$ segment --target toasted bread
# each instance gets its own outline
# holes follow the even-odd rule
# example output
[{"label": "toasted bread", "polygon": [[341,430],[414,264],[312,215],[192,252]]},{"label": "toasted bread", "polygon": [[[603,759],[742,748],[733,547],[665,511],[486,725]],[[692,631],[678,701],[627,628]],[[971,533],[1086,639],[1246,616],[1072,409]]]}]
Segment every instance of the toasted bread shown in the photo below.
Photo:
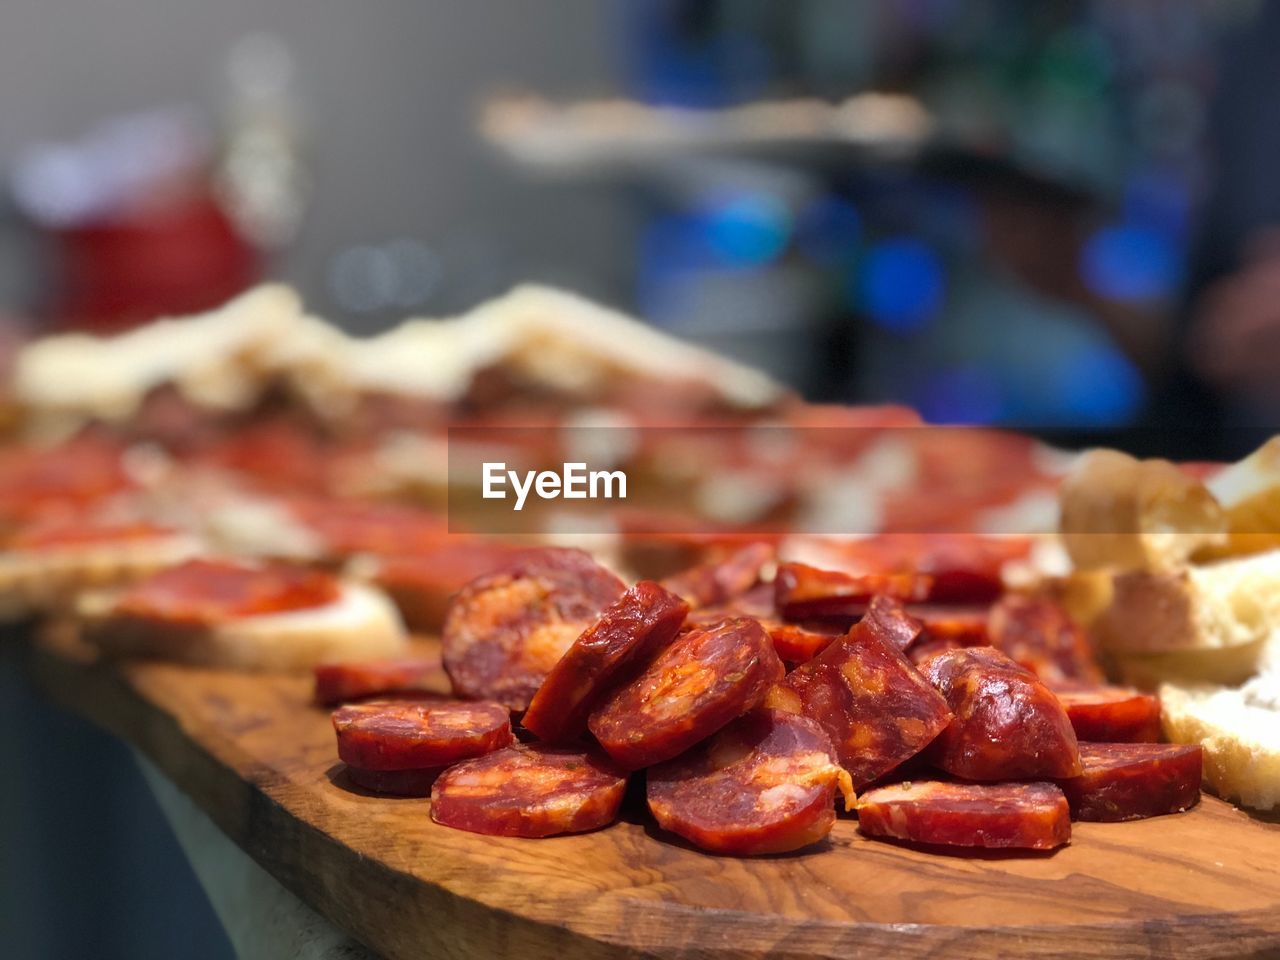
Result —
[{"label": "toasted bread", "polygon": [[1225,543],[1205,548],[1201,553],[1211,556],[1239,555],[1280,548],[1280,436],[1276,436],[1245,459],[1222,470],[1207,482],[1207,487],[1225,511],[1229,533]]}]

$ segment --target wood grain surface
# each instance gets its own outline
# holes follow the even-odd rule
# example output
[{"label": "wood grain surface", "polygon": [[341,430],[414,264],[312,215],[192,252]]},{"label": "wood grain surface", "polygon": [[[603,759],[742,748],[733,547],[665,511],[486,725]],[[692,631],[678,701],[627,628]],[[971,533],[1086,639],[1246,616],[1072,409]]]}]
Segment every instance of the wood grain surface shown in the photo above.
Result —
[{"label": "wood grain surface", "polygon": [[654,956],[692,958],[1280,957],[1280,826],[1208,797],[1191,813],[1125,824],[1077,824],[1070,847],[1046,855],[954,855],[864,839],[852,820],[841,819],[827,843],[803,853],[747,860],[707,856],[661,834],[645,817],[640,796],[629,797],[623,823],[593,834],[538,840],[490,838],[439,827],[429,819],[429,800],[378,798],[346,784],[326,711],[311,706],[306,678],[261,677],[157,663],[118,666],[98,663],[71,639],[49,636],[31,644],[29,669],[49,696],[137,745],[233,839],[280,881],[330,920],[389,958],[521,958],[525,960]]}]

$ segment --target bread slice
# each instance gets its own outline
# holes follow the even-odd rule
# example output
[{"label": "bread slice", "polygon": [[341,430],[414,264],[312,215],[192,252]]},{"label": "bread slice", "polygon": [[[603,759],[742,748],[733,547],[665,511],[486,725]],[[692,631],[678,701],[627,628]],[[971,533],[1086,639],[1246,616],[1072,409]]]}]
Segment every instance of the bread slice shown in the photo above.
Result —
[{"label": "bread slice", "polygon": [[1219,504],[1203,483],[1166,460],[1138,460],[1118,451],[1099,449],[1084,453],[1064,481],[1060,493],[1060,531],[1063,543],[1077,570],[1099,569],[1161,571],[1178,570],[1195,552],[1222,544],[1226,541],[1227,520]]},{"label": "bread slice", "polygon": [[1160,688],[1163,728],[1168,739],[1177,743],[1200,743],[1204,749],[1204,777],[1206,785],[1221,797],[1258,810],[1273,810],[1280,806],[1280,671],[1258,676],[1240,688],[1216,687],[1188,688],[1167,684]]},{"label": "bread slice", "polygon": [[1116,655],[1153,654],[1245,647],[1267,641],[1280,629],[1280,550],[1258,555],[1181,568],[1171,572],[1130,571],[1113,576],[1111,602],[1092,624],[1102,650]]},{"label": "bread slice", "polygon": [[171,534],[123,541],[76,544],[36,549],[17,549],[0,552],[0,622],[13,622],[33,615],[65,612],[71,610],[77,596],[83,591],[122,586],[195,556],[202,548],[201,540],[193,536],[176,532]]},{"label": "bread slice", "polygon": [[338,598],[321,607],[239,618],[213,625],[180,625],[118,614],[115,608],[116,592],[104,592],[84,595],[77,607],[85,638],[111,657],[153,657],[206,666],[265,672],[298,672],[324,662],[393,656],[403,652],[407,644],[407,633],[395,608],[384,594],[366,585],[342,581]]},{"label": "bread slice", "polygon": [[1207,482],[1207,487],[1224,509],[1229,531],[1227,543],[1206,550],[1211,555],[1241,555],[1280,547],[1280,436],[1276,436],[1245,459],[1222,470]]}]

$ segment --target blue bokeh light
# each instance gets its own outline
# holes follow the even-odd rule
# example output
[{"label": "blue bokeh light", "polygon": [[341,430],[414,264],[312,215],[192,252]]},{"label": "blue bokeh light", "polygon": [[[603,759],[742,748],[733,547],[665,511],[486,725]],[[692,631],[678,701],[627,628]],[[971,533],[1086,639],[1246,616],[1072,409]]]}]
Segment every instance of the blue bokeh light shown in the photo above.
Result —
[{"label": "blue bokeh light", "polygon": [[907,236],[882,240],[868,250],[855,280],[856,304],[879,326],[896,333],[909,333],[921,330],[934,318],[944,301],[946,289],[945,273],[941,261],[931,249],[919,241]]},{"label": "blue bokeh light", "polygon": [[987,424],[999,421],[1005,413],[1005,399],[996,372],[975,366],[964,366],[941,371],[925,383],[913,403],[927,422],[942,424]]},{"label": "blue bokeh light", "polygon": [[749,268],[761,266],[777,258],[787,248],[794,226],[790,210],[780,199],[766,193],[740,193],[708,204],[702,209],[701,218],[708,243],[724,266]]},{"label": "blue bokeh light", "polygon": [[1097,427],[1122,426],[1132,422],[1140,412],[1145,401],[1146,389],[1142,376],[1131,360],[1111,344],[1095,344],[1078,350],[1065,357],[1055,372],[1057,400],[1064,419],[1074,425]]},{"label": "blue bokeh light", "polygon": [[830,265],[846,262],[854,255],[862,236],[863,225],[861,216],[855,206],[847,200],[837,196],[827,195],[816,200],[805,209],[798,224],[797,243],[804,254],[816,263]]},{"label": "blue bokeh light", "polygon": [[1102,227],[1088,239],[1083,250],[1080,269],[1085,283],[1095,294],[1114,301],[1135,303],[1156,301],[1171,294],[1179,281],[1180,265],[1177,246],[1169,235],[1153,227],[1131,222]]}]

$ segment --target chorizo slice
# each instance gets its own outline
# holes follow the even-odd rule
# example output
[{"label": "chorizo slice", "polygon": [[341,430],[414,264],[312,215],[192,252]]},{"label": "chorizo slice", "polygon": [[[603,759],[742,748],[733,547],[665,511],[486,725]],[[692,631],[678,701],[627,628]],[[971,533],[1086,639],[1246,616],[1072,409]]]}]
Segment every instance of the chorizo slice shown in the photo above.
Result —
[{"label": "chorizo slice", "polygon": [[403,770],[372,770],[346,765],[346,775],[352,783],[370,792],[393,796],[416,797],[426,797],[430,795],[434,783],[445,767]]},{"label": "chorizo slice", "polygon": [[1086,633],[1059,604],[1048,598],[1014,594],[1009,594],[993,605],[989,614],[988,629],[990,644],[1035,673],[1041,680],[1051,684],[1070,682],[1101,684],[1104,678]]},{"label": "chorizo slice", "polygon": [[626,775],[596,753],[541,744],[520,744],[451,766],[436,781],[432,789],[431,816],[438,824],[487,835],[533,838],[588,831],[608,825],[616,819],[627,783]]},{"label": "chorizo slice", "polygon": [[770,687],[781,680],[786,672],[764,628],[755,619],[731,618],[710,626],[686,631],[664,650],[642,674],[608,698],[589,718],[589,729],[614,761],[625,769],[640,769],[675,757],[762,702]]},{"label": "chorizo slice", "polygon": [[1160,703],[1158,697],[1131,688],[1111,686],[1092,687],[1054,687],[1054,692],[1064,707],[1079,741],[1114,743],[1157,743],[1161,738]]},{"label": "chorizo slice", "polygon": [[761,542],[746,545],[722,558],[698,565],[665,578],[661,582],[663,587],[685,599],[692,608],[710,607],[728,603],[747,593],[758,584],[768,568],[776,559],[776,550],[772,544]]},{"label": "chorizo slice", "polygon": [[990,611],[988,606],[970,605],[919,604],[907,606],[907,611],[923,624],[921,641],[939,641],[950,647],[983,646],[990,645],[988,626]]},{"label": "chorizo slice", "polygon": [[227,560],[194,559],[159,572],[127,589],[116,602],[116,614],[150,621],[189,625],[214,625],[241,618],[316,608],[332,603],[341,595],[337,578],[325,572],[280,564],[266,565]]},{"label": "chorizo slice", "polygon": [[1084,743],[1079,747],[1083,770],[1082,776],[1058,781],[1069,802],[1073,817],[1079,820],[1112,822],[1138,819],[1185,811],[1199,802],[1204,749],[1199,745],[1140,743]]},{"label": "chorizo slice", "polygon": [[604,695],[636,665],[643,667],[672,641],[690,609],[685,600],[653,581],[642,581],[627,591],[601,614],[600,618],[583,632],[551,670],[533,698],[522,720],[523,726],[541,739],[551,742],[568,742],[585,732],[588,716]]},{"label": "chorizo slice", "polygon": [[830,736],[842,766],[850,773],[854,788],[861,789],[925,749],[936,736],[948,727],[953,717],[943,696],[910,664],[892,638],[892,631],[884,628],[878,615],[868,615],[843,637],[807,663],[801,665],[789,674],[781,687],[794,693],[794,699],[781,692],[771,695],[771,702],[798,701],[804,714],[819,724]]},{"label": "chorizo slice", "polygon": [[447,696],[451,691],[449,680],[443,669],[439,653],[432,656],[403,657],[369,661],[357,661],[323,664],[314,667],[315,703],[324,706],[336,706],[343,703],[375,697],[387,697],[404,694],[425,693]]},{"label": "chorizo slice", "polygon": [[828,735],[814,722],[796,714],[760,708],[747,713],[686,754],[647,771],[647,804],[661,827],[704,849],[718,854],[749,855],[788,852],[816,843],[828,835],[836,819],[834,806],[837,789],[844,796],[847,810],[852,808],[853,792],[848,775],[839,765]]},{"label": "chorizo slice", "polygon": [[351,766],[367,770],[416,770],[442,766],[499,749],[512,743],[513,737],[508,711],[497,703],[406,701],[386,701],[346,705],[334,711],[332,721],[336,733],[339,758]]},{"label": "chorizo slice", "polygon": [[893,838],[923,844],[989,848],[1054,849],[1070,840],[1070,810],[1063,791],[1050,783],[1007,783],[991,784],[914,781],[875,788],[862,796],[857,805],[860,831],[867,836]]},{"label": "chorizo slice", "polygon": [[443,662],[458,694],[467,698],[494,700],[515,711],[524,711],[543,680],[573,642],[626,589],[621,581],[580,550],[546,548],[525,553],[498,571],[481,577],[464,587],[449,604],[442,632]]},{"label": "chorizo slice", "polygon": [[780,658],[786,663],[799,664],[811,660],[842,636],[842,632],[811,629],[799,625],[775,621],[761,621],[768,633]]},{"label": "chorizo slice", "polygon": [[911,572],[854,574],[820,569],[796,561],[779,564],[775,580],[775,604],[784,618],[790,620],[825,619],[857,619],[864,615],[872,598],[878,594],[902,601],[922,601],[928,599],[932,578]]},{"label": "chorizo slice", "polygon": [[405,623],[411,630],[432,633],[440,631],[449,600],[472,580],[503,567],[522,550],[509,544],[495,544],[486,540],[453,537],[434,547],[417,547],[412,554],[379,557],[365,563],[371,567],[370,579],[390,597],[400,611]]},{"label": "chorizo slice", "polygon": [[1077,740],[1066,711],[1057,698],[1033,673],[990,646],[942,651],[922,663],[921,670],[943,695],[955,717],[929,747],[929,760],[950,774],[972,780],[1056,779],[1080,775],[1080,764]]}]

